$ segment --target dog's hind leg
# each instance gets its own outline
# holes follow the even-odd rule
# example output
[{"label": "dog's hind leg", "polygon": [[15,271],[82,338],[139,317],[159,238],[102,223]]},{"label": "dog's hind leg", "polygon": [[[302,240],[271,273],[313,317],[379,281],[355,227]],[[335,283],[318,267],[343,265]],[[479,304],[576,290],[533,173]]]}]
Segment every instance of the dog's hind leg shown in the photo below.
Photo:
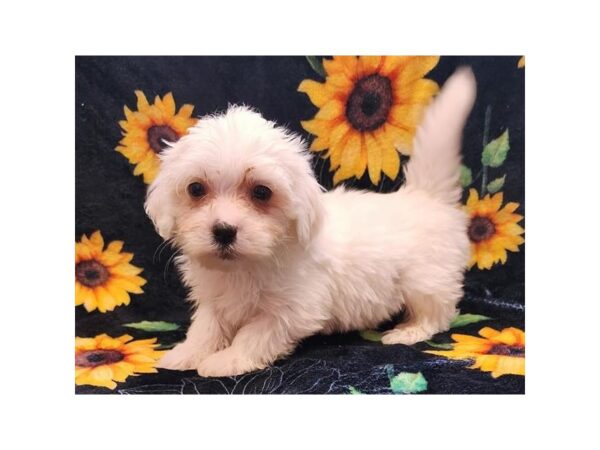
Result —
[{"label": "dog's hind leg", "polygon": [[411,345],[431,338],[434,334],[445,331],[449,328],[450,323],[457,313],[456,305],[461,298],[460,294],[444,292],[437,294],[421,294],[413,293],[405,295],[405,312],[406,320],[396,325],[396,327],[385,332],[381,342],[384,344],[400,344]]}]

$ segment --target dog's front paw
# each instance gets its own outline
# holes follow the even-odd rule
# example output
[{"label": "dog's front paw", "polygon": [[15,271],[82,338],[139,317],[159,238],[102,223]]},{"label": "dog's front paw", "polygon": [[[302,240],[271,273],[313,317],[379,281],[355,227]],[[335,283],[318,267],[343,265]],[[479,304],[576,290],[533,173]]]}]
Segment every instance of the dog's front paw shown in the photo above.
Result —
[{"label": "dog's front paw", "polygon": [[157,363],[156,367],[165,369],[176,370],[194,370],[197,366],[201,355],[190,345],[184,342],[176,345],[173,349],[169,350]]},{"label": "dog's front paw", "polygon": [[430,333],[418,325],[407,324],[403,324],[395,328],[385,332],[381,340],[383,344],[388,345],[401,344],[408,345],[412,345],[431,338],[431,333]]},{"label": "dog's front paw", "polygon": [[251,362],[250,360],[238,354],[233,350],[229,349],[225,349],[209,356],[202,361],[197,367],[198,375],[205,377],[219,377],[240,375],[245,373],[264,368],[264,367]]}]

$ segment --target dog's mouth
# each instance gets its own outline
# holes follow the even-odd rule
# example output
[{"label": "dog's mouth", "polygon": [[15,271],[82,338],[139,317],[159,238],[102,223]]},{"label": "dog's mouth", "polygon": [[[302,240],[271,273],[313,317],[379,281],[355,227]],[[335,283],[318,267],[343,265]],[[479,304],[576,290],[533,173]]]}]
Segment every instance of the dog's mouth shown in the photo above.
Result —
[{"label": "dog's mouth", "polygon": [[231,246],[226,246],[228,247],[220,247],[217,251],[217,255],[219,259],[226,260],[235,260],[237,255],[235,251]]}]

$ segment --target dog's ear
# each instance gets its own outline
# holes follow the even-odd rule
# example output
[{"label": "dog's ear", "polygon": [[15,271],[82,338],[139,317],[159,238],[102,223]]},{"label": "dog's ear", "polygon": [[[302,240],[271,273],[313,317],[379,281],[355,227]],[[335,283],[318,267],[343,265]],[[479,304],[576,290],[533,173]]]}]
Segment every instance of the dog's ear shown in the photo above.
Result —
[{"label": "dog's ear", "polygon": [[307,247],[321,226],[325,213],[321,198],[322,193],[322,189],[314,177],[309,166],[309,173],[300,178],[303,181],[295,184],[294,189],[297,201],[295,206],[296,214],[296,222],[298,241],[302,246]]},{"label": "dog's ear", "polygon": [[171,195],[167,181],[161,172],[148,188],[146,199],[144,207],[147,214],[153,222],[156,230],[161,237],[166,240],[170,239],[173,235],[174,229],[174,216],[171,209],[172,202]]}]

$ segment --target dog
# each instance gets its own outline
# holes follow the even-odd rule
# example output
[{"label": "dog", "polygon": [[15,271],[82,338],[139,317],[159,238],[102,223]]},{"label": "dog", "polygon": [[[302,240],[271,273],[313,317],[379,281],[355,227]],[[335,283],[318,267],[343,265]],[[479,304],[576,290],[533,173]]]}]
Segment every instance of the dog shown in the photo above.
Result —
[{"label": "dog", "polygon": [[204,377],[233,376],[260,369],[291,353],[301,340],[312,335],[373,328],[404,310],[405,321],[383,334],[382,344],[415,344],[449,328],[463,294],[463,280],[471,249],[467,234],[468,219],[460,204],[459,168],[462,131],[475,99],[475,80],[471,69],[461,68],[451,76],[427,110],[415,136],[413,153],[405,168],[405,184],[396,192],[386,194],[348,190],[343,187],[324,193],[314,176],[305,143],[300,137],[264,119],[260,114],[244,106],[230,106],[225,114],[203,117],[188,133],[163,151],[160,171],[148,190],[145,208],[158,233],[181,251],[176,263],[195,309],[185,340],[166,353],[157,367],[176,370],[195,370]]}]

